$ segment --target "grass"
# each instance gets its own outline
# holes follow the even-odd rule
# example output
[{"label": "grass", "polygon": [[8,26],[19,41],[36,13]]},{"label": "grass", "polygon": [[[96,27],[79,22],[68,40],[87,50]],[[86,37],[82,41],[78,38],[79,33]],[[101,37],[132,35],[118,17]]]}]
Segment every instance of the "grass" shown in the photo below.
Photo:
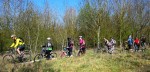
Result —
[{"label": "grass", "polygon": [[[17,64],[15,68],[14,66],[14,71],[17,72],[148,72],[148,71],[150,72],[150,50],[145,51],[147,52],[141,53],[142,52],[134,53],[130,53],[124,52],[120,53],[116,53],[112,55],[105,53],[97,53],[97,54],[92,51],[94,50],[87,50],[87,53],[83,56],[79,57],[63,58],[59,58],[52,60],[44,60],[41,62],[32,63],[28,64]],[[9,70],[11,70],[10,68]]]}]

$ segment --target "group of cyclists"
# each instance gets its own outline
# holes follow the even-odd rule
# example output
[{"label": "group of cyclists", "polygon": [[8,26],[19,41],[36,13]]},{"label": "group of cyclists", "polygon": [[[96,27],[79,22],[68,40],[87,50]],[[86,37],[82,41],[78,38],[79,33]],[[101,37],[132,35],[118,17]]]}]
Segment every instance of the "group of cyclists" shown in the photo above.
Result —
[{"label": "group of cyclists", "polygon": [[128,40],[124,42],[128,45],[127,51],[128,50],[134,50],[136,52],[140,50],[140,47],[142,51],[143,50],[146,48],[146,38],[143,34],[142,37],[139,39],[137,36],[134,40],[131,35],[128,37]]},{"label": "group of cyclists", "polygon": [[[141,49],[145,48],[146,40],[145,36],[142,36],[140,40],[137,36],[134,40],[131,35],[127,38],[129,39],[126,41],[125,42],[128,47],[128,48],[125,49],[129,50],[134,49],[135,52],[139,50],[140,46],[143,48]],[[21,54],[21,50],[22,52],[25,48],[25,44],[23,40],[19,38],[15,35],[11,35],[11,37],[13,40],[14,41],[10,47],[13,48],[15,48],[17,52],[19,55],[19,56],[23,56]],[[48,36],[47,41],[42,47],[42,49],[43,47],[42,52],[44,52],[47,58],[50,58],[50,52],[52,52],[53,48],[52,41],[51,43],[51,38],[49,37]],[[105,38],[104,39],[104,43],[106,48],[108,52],[108,53],[112,54],[113,53],[115,49],[116,41],[114,38],[112,38],[109,40]],[[69,37],[67,39],[67,44],[66,48],[68,51],[68,56],[71,57],[72,57],[73,47],[74,49],[74,44],[73,40]],[[83,51],[82,52],[84,55],[86,51],[86,49],[85,41],[82,36],[79,36],[79,51]]]},{"label": "group of cyclists", "polygon": [[[22,53],[20,52],[24,51],[25,47],[25,45],[24,41],[20,38],[13,34],[14,35],[11,35],[12,40],[13,38],[13,42],[11,46],[10,47],[15,49],[19,55],[20,56],[22,56]],[[43,46],[42,44],[42,52],[44,52],[46,56],[47,59],[52,59],[50,58],[51,56],[50,55],[53,49],[53,45],[51,41],[51,38],[49,37],[48,36],[47,41]],[[68,37],[67,40],[67,47],[66,47],[68,51],[68,56],[71,57],[72,56],[72,52],[74,45],[74,43],[72,39]],[[79,36],[79,42],[80,50],[82,50],[83,54],[84,54],[86,50],[85,47],[86,49],[85,44],[85,40],[81,37],[83,36]]]},{"label": "group of cyclists", "polygon": [[[143,34],[142,37],[139,39],[137,36],[134,40],[130,34],[127,40],[127,42],[126,40],[123,44],[123,49],[125,50],[137,52],[140,50],[144,51],[146,48],[146,38]],[[105,37],[104,40],[105,44],[104,42],[105,45],[107,50],[105,50],[109,52],[108,53],[112,54],[114,52],[116,43],[116,39],[115,41],[112,37],[109,42],[108,38],[107,40]],[[126,47],[125,48],[125,46],[126,46]]]}]

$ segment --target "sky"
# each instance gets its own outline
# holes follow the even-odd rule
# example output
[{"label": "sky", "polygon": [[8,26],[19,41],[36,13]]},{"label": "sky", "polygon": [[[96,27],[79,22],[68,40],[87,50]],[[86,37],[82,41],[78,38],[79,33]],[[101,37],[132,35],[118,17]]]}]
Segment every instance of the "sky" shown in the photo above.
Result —
[{"label": "sky", "polygon": [[[64,15],[67,8],[71,8],[70,7],[75,9],[77,14],[79,11],[80,6],[79,8],[80,4],[80,1],[83,1],[81,0],[47,0],[48,3],[51,10],[55,13],[56,13],[60,21],[62,21],[62,19]],[[33,0],[33,4],[34,3],[37,8],[38,6],[38,9],[43,10],[44,6],[46,1],[44,0]]]}]

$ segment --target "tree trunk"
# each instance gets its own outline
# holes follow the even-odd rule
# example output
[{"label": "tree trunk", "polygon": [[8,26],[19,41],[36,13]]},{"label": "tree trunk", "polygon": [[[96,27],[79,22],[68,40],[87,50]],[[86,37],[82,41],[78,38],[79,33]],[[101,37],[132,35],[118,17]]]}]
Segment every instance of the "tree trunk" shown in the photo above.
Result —
[{"label": "tree trunk", "polygon": [[97,46],[99,50],[100,44],[100,38],[99,40],[100,34],[100,27],[99,25],[98,32],[98,43]]},{"label": "tree trunk", "polygon": [[36,38],[35,45],[35,49],[34,50],[36,54],[37,51],[37,45],[39,37],[39,24],[38,26],[37,37]]}]

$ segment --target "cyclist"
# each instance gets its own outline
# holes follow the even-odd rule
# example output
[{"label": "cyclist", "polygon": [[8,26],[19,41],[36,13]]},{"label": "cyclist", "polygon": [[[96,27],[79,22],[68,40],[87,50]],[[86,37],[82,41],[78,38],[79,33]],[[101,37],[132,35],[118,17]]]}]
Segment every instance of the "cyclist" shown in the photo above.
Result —
[{"label": "cyclist", "polygon": [[140,41],[137,36],[134,41],[134,48],[135,52],[139,50],[140,45]]},{"label": "cyclist", "polygon": [[45,45],[41,46],[43,47],[43,50],[41,51],[45,52],[46,58],[49,59],[50,59],[50,55],[52,54],[50,54],[53,49],[53,46],[51,42],[51,38],[49,36],[47,39],[47,43],[46,41]]},{"label": "cyclist", "polygon": [[79,41],[80,49],[83,53],[84,55],[86,51],[85,43],[85,40],[81,37],[83,36],[79,36]]},{"label": "cyclist", "polygon": [[110,53],[111,53],[112,44],[113,43],[109,42],[105,37],[104,40],[107,52]]},{"label": "cyclist", "polygon": [[133,41],[132,36],[131,38],[131,34],[128,39],[128,48],[129,50],[132,49]]},{"label": "cyclist", "polygon": [[112,54],[115,48],[116,42],[116,39],[115,41],[112,37],[110,42],[112,46],[111,51]]},{"label": "cyclist", "polygon": [[[20,55],[18,56],[21,56],[21,51],[24,51],[25,47],[25,44],[22,39],[16,37],[18,36],[15,35],[11,35],[11,37],[14,41],[10,47],[13,48],[14,48],[18,51],[16,52]],[[17,48],[18,49],[16,49],[16,48]]]},{"label": "cyclist", "polygon": [[67,40],[68,40],[67,43],[67,48],[69,52],[68,53],[69,58],[71,56],[72,56],[73,45],[74,45],[72,40],[70,40],[72,39],[68,37]]},{"label": "cyclist", "polygon": [[140,41],[142,48],[143,49],[144,49],[146,45],[146,38],[143,34]]}]

